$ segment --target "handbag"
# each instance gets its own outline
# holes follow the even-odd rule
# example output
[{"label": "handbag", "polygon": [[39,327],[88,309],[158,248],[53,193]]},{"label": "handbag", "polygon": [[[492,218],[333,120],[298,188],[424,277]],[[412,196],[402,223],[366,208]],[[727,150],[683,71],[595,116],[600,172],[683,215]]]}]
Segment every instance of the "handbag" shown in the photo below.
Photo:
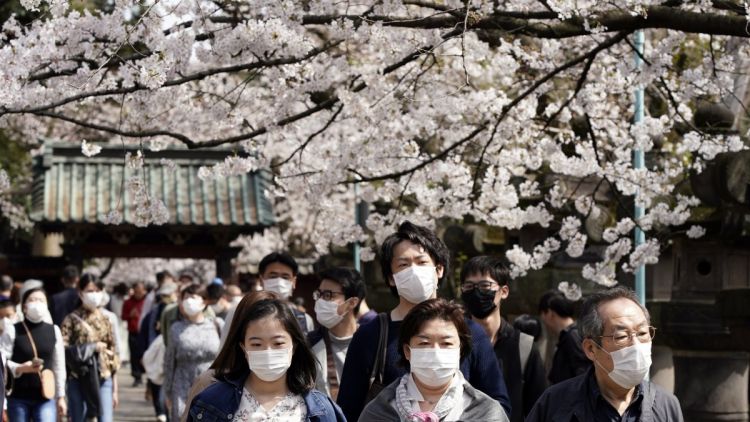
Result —
[{"label": "handbag", "polygon": [[380,332],[377,349],[376,350],[376,359],[370,376],[369,387],[366,397],[365,403],[368,403],[374,399],[386,386],[384,383],[384,373],[387,349],[388,329],[388,317],[386,313],[380,313],[378,316],[380,328]]},{"label": "handbag", "polygon": [[[41,386],[41,394],[43,398],[48,400],[55,398],[55,379],[54,372],[50,369],[42,369],[38,374],[40,378]],[[39,359],[35,342],[31,333],[24,321],[21,321],[27,333],[32,349],[34,355],[34,359]]]}]

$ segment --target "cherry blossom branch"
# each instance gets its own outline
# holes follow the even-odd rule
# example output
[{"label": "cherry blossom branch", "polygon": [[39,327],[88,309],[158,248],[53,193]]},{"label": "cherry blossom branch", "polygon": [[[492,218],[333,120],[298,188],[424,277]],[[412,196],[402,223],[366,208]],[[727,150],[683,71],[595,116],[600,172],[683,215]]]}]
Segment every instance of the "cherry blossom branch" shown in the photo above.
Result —
[{"label": "cherry blossom branch", "polygon": [[344,107],[343,105],[340,105],[329,120],[326,123],[326,124],[317,131],[308,136],[308,138],[301,144],[285,159],[280,162],[272,164],[271,167],[280,167],[292,160],[293,157],[298,153],[300,153],[300,158],[304,150],[310,143],[315,137],[321,134],[327,130],[340,114]]},{"label": "cherry blossom branch", "polygon": [[[554,69],[538,80],[508,104],[504,106],[501,114],[498,118],[495,130],[501,121],[505,119],[511,110],[524,99],[534,92],[538,88],[562,72],[575,66],[589,59],[588,65],[584,69],[584,80],[590,66],[590,62],[602,51],[608,49],[617,44],[630,34],[626,32],[622,32],[614,36],[609,38],[599,44],[593,49],[586,53],[577,57]],[[493,134],[484,145],[475,166],[475,173],[472,186],[472,192],[476,192],[478,184],[481,166],[484,162],[484,158],[488,149],[494,140],[494,129]],[[583,86],[583,81],[579,79],[579,85]],[[579,90],[577,88],[575,96]]]},{"label": "cherry blossom branch", "polygon": [[[228,73],[300,63],[308,60],[340,44],[343,41],[339,40],[311,50],[307,53],[299,57],[292,57],[267,60],[260,60],[252,62],[204,70],[181,78],[166,81],[161,87],[169,87],[181,85],[189,82],[201,80],[219,74]],[[30,108],[12,109],[8,109],[0,108],[0,117],[6,114],[38,114],[38,112],[49,110],[74,102],[89,98],[93,98],[113,95],[128,94],[140,91],[150,90],[149,87],[140,84],[136,84],[132,86],[95,91],[85,92],[65,98],[53,103]]]},{"label": "cherry blossom branch", "polygon": [[473,139],[487,128],[490,122],[486,121],[482,123],[466,136],[451,144],[448,148],[410,168],[400,171],[374,176],[368,176],[364,175],[352,168],[346,170],[360,177],[358,179],[342,181],[341,184],[349,184],[361,182],[367,182],[380,181],[392,179],[397,179],[401,177],[415,172],[425,167],[434,162],[442,159],[446,157],[454,150],[464,144]]},{"label": "cherry blossom branch", "polygon": [[[688,33],[695,33],[736,36],[746,38],[750,37],[747,19],[743,16],[695,12],[664,6],[651,6],[644,9],[643,16],[630,14],[630,11],[620,10],[605,12],[600,15],[587,18],[589,23],[589,28],[594,27],[602,28],[606,32],[632,31],[651,28],[670,29]],[[520,18],[508,16],[508,13],[498,12],[482,17],[474,13],[469,20],[468,29],[502,30],[542,38],[567,38],[591,34],[590,30],[584,24],[584,20],[578,17],[552,24],[545,22],[536,22],[537,18]],[[462,23],[465,17],[445,15],[416,18],[375,15],[365,17],[357,15],[307,15],[302,18],[302,23],[306,25],[328,24],[340,20],[379,22],[385,27],[395,27],[421,29],[454,29]]]}]

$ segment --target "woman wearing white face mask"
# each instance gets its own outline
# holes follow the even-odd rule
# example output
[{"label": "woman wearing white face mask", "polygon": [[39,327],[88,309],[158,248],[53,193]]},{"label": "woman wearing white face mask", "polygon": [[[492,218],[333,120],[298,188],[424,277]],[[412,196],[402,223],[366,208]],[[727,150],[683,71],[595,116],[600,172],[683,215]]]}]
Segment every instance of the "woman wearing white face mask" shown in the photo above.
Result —
[{"label": "woman wearing white face mask", "polygon": [[[8,415],[11,422],[28,422],[32,420],[44,422],[56,420],[56,414],[67,414],[67,406],[65,398],[65,356],[62,336],[59,327],[44,321],[50,319],[45,291],[41,288],[33,288],[24,293],[21,303],[24,317],[23,321],[15,324],[15,333],[13,341],[13,353],[7,363],[8,368],[15,379],[12,391],[8,398]],[[54,375],[54,398],[43,398],[41,394],[41,383],[40,372],[44,369],[51,369]]]},{"label": "woman wearing white face mask", "polygon": [[313,389],[316,370],[315,359],[295,318],[285,303],[275,299],[264,299],[254,303],[245,311],[237,314],[221,352],[212,366],[219,381],[206,389],[193,399],[187,421],[223,421],[242,422],[301,421],[332,422],[345,420],[340,410],[328,397]]},{"label": "woman wearing white face mask", "polygon": [[462,306],[441,299],[431,299],[418,304],[406,315],[399,333],[399,350],[403,364],[409,368],[409,372],[390,384],[373,400],[366,406],[359,418],[360,421],[386,420],[410,422],[467,421],[479,420],[505,422],[508,418],[499,403],[480,391],[475,389],[464,379],[459,367],[461,359],[469,355],[471,347],[471,333],[466,323]]},{"label": "woman wearing white face mask", "polygon": [[181,319],[171,325],[169,334],[170,340],[165,351],[163,385],[167,406],[170,410],[170,420],[180,421],[180,415],[184,412],[186,400],[191,386],[195,379],[203,372],[207,370],[219,351],[221,324],[220,320],[207,319],[203,312],[206,307],[205,300],[205,291],[199,284],[190,284],[181,291],[179,308]]},{"label": "woman wearing white face mask", "polygon": [[98,277],[89,273],[84,273],[79,279],[78,290],[82,305],[64,318],[61,328],[62,335],[66,350],[66,363],[68,379],[68,415],[71,421],[77,422],[97,417],[100,422],[112,422],[113,412],[118,403],[117,383],[114,376],[120,365],[114,339],[114,329],[110,321],[99,309],[103,296]]}]

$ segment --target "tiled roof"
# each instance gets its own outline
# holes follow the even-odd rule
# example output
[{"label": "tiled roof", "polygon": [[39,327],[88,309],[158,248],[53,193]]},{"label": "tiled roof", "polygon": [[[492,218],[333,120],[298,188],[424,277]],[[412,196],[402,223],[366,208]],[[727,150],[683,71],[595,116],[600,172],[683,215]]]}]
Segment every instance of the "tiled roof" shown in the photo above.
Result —
[{"label": "tiled roof", "polygon": [[[270,175],[265,171],[213,180],[201,180],[198,176],[198,169],[202,166],[209,166],[222,161],[234,152],[226,150],[176,150],[170,149],[157,152],[145,151],[145,176],[150,196],[163,200],[171,215],[168,224],[193,226],[268,226],[274,223],[272,207],[264,192],[270,183]],[[125,165],[125,150],[115,146],[103,149],[101,153],[91,158],[83,156],[79,145],[45,145],[45,153],[36,157],[32,201],[32,219],[40,223],[102,223],[105,215],[114,208],[120,209],[125,224],[134,222],[134,207],[130,193],[122,195],[123,181],[131,175],[132,170]],[[162,158],[169,160],[176,165],[171,169],[161,163]]]}]

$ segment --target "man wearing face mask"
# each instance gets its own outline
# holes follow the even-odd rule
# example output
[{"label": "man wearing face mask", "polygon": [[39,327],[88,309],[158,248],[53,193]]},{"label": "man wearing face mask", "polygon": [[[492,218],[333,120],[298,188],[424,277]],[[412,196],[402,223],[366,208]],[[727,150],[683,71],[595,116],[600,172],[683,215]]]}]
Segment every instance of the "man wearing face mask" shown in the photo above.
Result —
[{"label": "man wearing face mask", "polygon": [[649,313],[631,290],[621,287],[596,292],[585,301],[579,324],[583,339],[583,350],[593,365],[586,373],[552,386],[541,396],[526,420],[531,421],[569,420],[592,421],[627,421],[682,422],[683,418],[679,402],[675,396],[663,390],[646,379],[651,365],[651,348],[656,328],[650,326]]},{"label": "man wearing face mask", "polygon": [[298,271],[298,265],[292,256],[284,252],[273,252],[264,257],[259,264],[259,273],[263,290],[270,291],[276,293],[284,299],[298,322],[304,334],[314,331],[314,323],[311,316],[297,309],[295,305],[289,301],[296,287]]},{"label": "man wearing face mask", "polygon": [[206,287],[207,299],[207,303],[213,310],[216,316],[225,321],[226,318],[231,305],[230,302],[225,299],[225,288],[223,282],[220,278],[216,278]]},{"label": "man wearing face mask", "polygon": [[[337,400],[348,420],[357,420],[367,402],[368,394],[372,395],[378,387],[372,388],[371,377],[382,375],[382,385],[387,385],[406,373],[405,368],[399,365],[398,334],[405,315],[419,303],[436,297],[439,282],[448,271],[450,254],[446,246],[433,231],[406,221],[400,225],[397,232],[390,235],[382,243],[379,254],[382,273],[393,293],[398,296],[399,303],[393,310],[360,327],[354,335],[348,349]],[[480,326],[469,319],[467,323],[472,337],[471,353],[461,363],[460,369],[466,380],[478,389],[499,402],[507,414],[511,414],[511,407],[500,367],[488,338]],[[379,374],[373,374],[377,358],[385,353],[385,362]],[[381,331],[385,336],[385,342],[380,342]]]},{"label": "man wearing face mask", "polygon": [[496,358],[502,363],[504,379],[510,396],[513,410],[510,420],[514,422],[522,422],[546,387],[544,366],[532,336],[522,333],[501,317],[501,304],[509,295],[510,271],[501,259],[488,256],[478,256],[467,261],[461,271],[462,300],[473,318],[485,331],[493,345]]},{"label": "man wearing face mask", "polygon": [[[359,272],[353,269],[341,267],[335,267],[322,271],[318,276],[321,282],[317,290],[312,293],[315,304],[314,309],[316,318],[321,327],[307,336],[319,364],[316,380],[316,389],[333,397],[330,384],[332,379],[339,385],[348,348],[354,334],[358,327],[357,315],[361,301],[365,298],[366,288],[363,279]],[[335,372],[328,374],[331,360],[334,364]]]}]

